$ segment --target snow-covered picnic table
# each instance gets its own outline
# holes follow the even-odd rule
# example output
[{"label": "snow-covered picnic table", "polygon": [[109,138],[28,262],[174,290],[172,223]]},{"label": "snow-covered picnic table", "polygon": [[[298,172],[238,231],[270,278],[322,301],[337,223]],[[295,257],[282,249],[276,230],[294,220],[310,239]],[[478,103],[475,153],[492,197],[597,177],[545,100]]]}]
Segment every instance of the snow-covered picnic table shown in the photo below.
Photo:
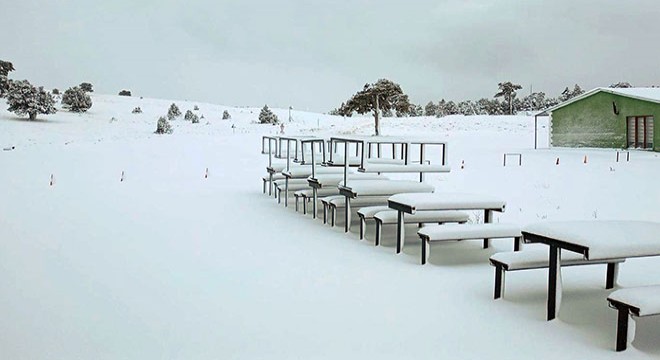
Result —
[{"label": "snow-covered picnic table", "polygon": [[586,260],[600,261],[605,260],[638,257],[660,256],[660,223],[644,221],[603,221],[593,220],[586,221],[543,222],[525,226],[522,230],[524,241],[530,243],[543,243],[549,245],[549,272],[547,310],[547,320],[552,320],[558,315],[561,297],[561,250],[564,249],[582,254]]},{"label": "snow-covered picnic table", "polygon": [[339,187],[339,191],[341,195],[345,196],[346,200],[345,219],[345,232],[349,232],[351,215],[350,200],[363,196],[389,196],[401,193],[431,193],[436,189],[432,185],[415,181],[403,180],[350,180],[348,184],[340,183]]},{"label": "snow-covered picnic table", "polygon": [[[461,210],[484,210],[484,223],[490,223],[492,220],[492,211],[502,212],[505,210],[506,202],[494,196],[488,195],[465,193],[437,193],[431,194],[409,193],[401,193],[391,196],[388,200],[388,206],[398,212],[397,219],[397,245],[396,252],[400,253],[403,247],[405,235],[404,228],[404,214],[414,214],[418,211]],[[488,243],[488,239],[484,239],[484,246],[486,247]]]},{"label": "snow-covered picnic table", "polygon": [[[312,208],[313,218],[316,218],[317,211],[318,191],[320,189],[331,187],[337,189],[338,185],[344,180],[344,174],[327,173],[308,177],[307,181],[312,190],[312,202],[313,200]],[[387,180],[388,178],[384,176],[375,174],[365,174],[357,173],[347,175],[348,180]]]}]

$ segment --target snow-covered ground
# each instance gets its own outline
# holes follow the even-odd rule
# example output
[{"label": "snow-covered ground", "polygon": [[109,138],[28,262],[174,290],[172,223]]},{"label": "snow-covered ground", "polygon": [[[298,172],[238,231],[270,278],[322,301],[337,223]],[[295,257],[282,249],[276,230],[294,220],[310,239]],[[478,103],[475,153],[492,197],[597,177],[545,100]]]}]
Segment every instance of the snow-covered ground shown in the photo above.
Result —
[{"label": "snow-covered ground", "polygon": [[[483,251],[478,241],[434,245],[429,265],[419,266],[419,243],[411,226],[403,255],[395,256],[393,228],[386,228],[383,247],[349,234],[285,208],[260,192],[267,159],[260,152],[260,136],[279,132],[278,126],[256,124],[259,108],[235,108],[176,100],[183,113],[197,104],[204,117],[198,125],[175,119],[173,135],[154,135],[157,117],[165,114],[171,101],[95,95],[92,110],[82,115],[60,112],[32,123],[0,110],[0,147],[16,149],[0,152],[0,359],[373,359],[558,359],[643,359],[660,357],[660,318],[640,318],[634,345],[622,355],[614,352],[616,313],[606,305],[605,266],[563,268],[564,294],[559,320],[545,322],[546,271],[529,271],[509,273],[504,300],[492,301],[493,270],[486,259],[495,252],[511,250],[511,241],[495,240],[493,248]],[[383,132],[389,135],[423,135],[448,140],[451,173],[426,177],[440,190],[489,193],[507,199],[507,211],[494,220],[523,224],[547,220],[594,219],[660,220],[659,153],[632,151],[630,162],[615,162],[616,151],[597,149],[533,149],[533,117],[457,117],[384,119]],[[293,111],[293,123],[284,122],[286,134],[371,134],[373,121],[368,116],[348,119]],[[620,287],[660,283],[660,257],[628,260],[620,267]],[[522,153],[522,166],[502,166],[503,153]],[[547,145],[547,119],[541,119],[540,145]],[[233,120],[221,120],[223,110],[229,110]],[[289,110],[273,110],[284,121]],[[142,107],[143,114],[130,114],[135,105]]]}]

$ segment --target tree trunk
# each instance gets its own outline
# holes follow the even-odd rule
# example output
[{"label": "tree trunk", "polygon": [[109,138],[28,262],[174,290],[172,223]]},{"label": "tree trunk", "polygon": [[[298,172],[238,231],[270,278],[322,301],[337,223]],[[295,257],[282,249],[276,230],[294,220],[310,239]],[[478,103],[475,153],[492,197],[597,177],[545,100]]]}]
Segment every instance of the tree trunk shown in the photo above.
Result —
[{"label": "tree trunk", "polygon": [[29,120],[33,121],[36,120],[37,113],[35,112],[29,112]]},{"label": "tree trunk", "polygon": [[378,136],[380,135],[379,107],[379,103],[378,96],[376,96],[376,107],[374,111],[375,125],[375,135]]}]

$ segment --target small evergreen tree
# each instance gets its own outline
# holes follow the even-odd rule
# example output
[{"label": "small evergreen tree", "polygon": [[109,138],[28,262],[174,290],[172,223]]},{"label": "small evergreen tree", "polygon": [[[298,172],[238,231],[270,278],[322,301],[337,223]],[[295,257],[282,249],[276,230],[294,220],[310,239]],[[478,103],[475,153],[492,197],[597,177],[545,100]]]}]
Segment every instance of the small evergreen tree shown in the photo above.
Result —
[{"label": "small evergreen tree", "polygon": [[231,119],[231,116],[227,110],[224,110],[223,112],[222,119],[225,120]]},{"label": "small evergreen tree", "polygon": [[55,95],[60,95],[60,93],[59,89],[55,88],[53,89],[52,90],[52,94]]},{"label": "small evergreen tree", "polygon": [[193,110],[198,111],[199,109],[198,105],[194,105],[194,106]]},{"label": "small evergreen tree", "polygon": [[495,97],[503,97],[508,104],[508,114],[512,115],[514,113],[513,100],[516,96],[516,91],[522,89],[522,85],[514,84],[511,82],[498,83],[499,92],[495,94]]},{"label": "small evergreen tree", "polygon": [[189,110],[187,110],[184,116],[184,119],[188,121],[192,121],[192,123],[198,123],[199,121],[199,117],[191,111]]},{"label": "small evergreen tree", "polygon": [[68,89],[64,93],[61,101],[65,108],[67,108],[72,112],[84,112],[88,110],[92,105],[92,101],[90,96],[81,88],[76,86]]},{"label": "small evergreen tree", "polygon": [[92,84],[87,82],[84,82],[80,84],[79,87],[81,89],[85,92],[93,92],[93,88]]},{"label": "small evergreen tree", "polygon": [[117,94],[120,96],[130,96],[128,97],[132,96],[131,91],[129,90],[122,90]]},{"label": "small evergreen tree", "polygon": [[632,88],[633,86],[628,82],[617,82],[619,83],[612,84],[608,87],[613,88]]},{"label": "small evergreen tree", "polygon": [[142,113],[142,109],[138,106],[139,107],[135,107],[132,111],[133,114],[137,114]]},{"label": "small evergreen tree", "polygon": [[161,116],[158,120],[157,124],[157,128],[155,132],[157,134],[170,134],[174,131],[173,130],[170,123],[169,122],[166,118]]},{"label": "small evergreen tree", "polygon": [[261,110],[258,118],[260,123],[263,124],[267,123],[270,124],[274,124],[278,123],[279,120],[277,116],[269,109],[267,105],[265,105]]},{"label": "small evergreen tree", "polygon": [[47,92],[41,87],[37,88],[30,84],[26,79],[22,81],[13,81],[9,82],[9,88],[6,94],[7,100],[9,106],[8,111],[13,112],[20,116],[28,115],[30,120],[35,120],[38,114],[53,114],[57,111],[54,106],[55,102],[51,94]]},{"label": "small evergreen tree", "polygon": [[438,107],[433,101],[429,101],[425,107],[424,110],[426,116],[435,116],[437,112],[438,108]]},{"label": "small evergreen tree", "polygon": [[7,61],[0,60],[0,98],[4,97],[6,93],[9,89],[10,81],[8,78],[8,73],[15,70],[12,63]]},{"label": "small evergreen tree", "polygon": [[172,120],[176,118],[177,117],[181,116],[181,113],[178,107],[175,103],[172,103],[169,108],[168,110],[167,117],[168,120]]}]

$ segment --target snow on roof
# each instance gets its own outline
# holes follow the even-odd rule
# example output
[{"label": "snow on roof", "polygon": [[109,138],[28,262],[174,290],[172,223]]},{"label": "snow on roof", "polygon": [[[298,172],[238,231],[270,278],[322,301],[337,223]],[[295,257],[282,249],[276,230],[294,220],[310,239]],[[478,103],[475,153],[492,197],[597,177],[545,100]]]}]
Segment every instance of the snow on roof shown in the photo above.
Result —
[{"label": "snow on roof", "polygon": [[623,96],[656,103],[660,103],[660,88],[656,87],[644,87],[622,88],[604,88],[600,87],[591,90],[581,95],[568,100],[545,110],[538,114],[539,115],[552,112],[556,110],[600,92],[604,92],[617,95]]}]

